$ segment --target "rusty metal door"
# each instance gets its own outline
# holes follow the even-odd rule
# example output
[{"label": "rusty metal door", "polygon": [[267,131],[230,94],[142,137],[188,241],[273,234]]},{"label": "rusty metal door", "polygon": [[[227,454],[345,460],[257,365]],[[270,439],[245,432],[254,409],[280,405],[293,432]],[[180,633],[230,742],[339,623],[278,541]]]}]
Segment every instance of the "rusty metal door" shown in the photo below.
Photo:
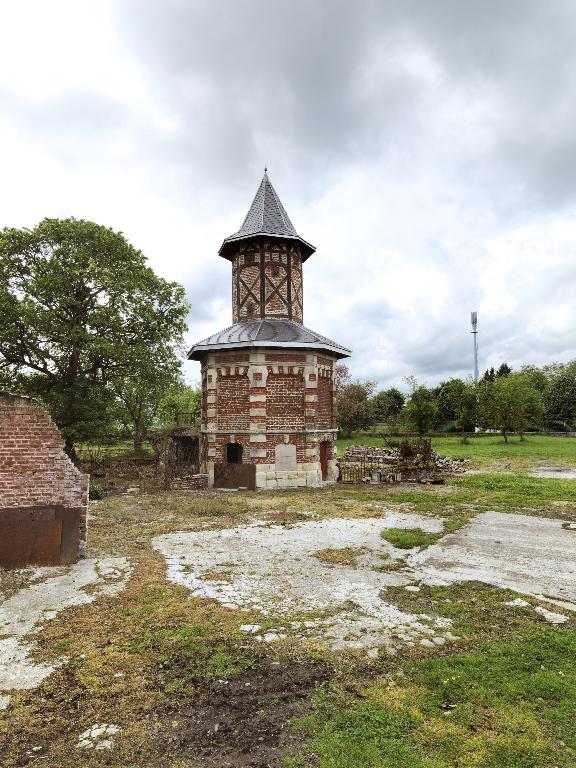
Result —
[{"label": "rusty metal door", "polygon": [[214,488],[226,488],[233,489],[243,487],[252,490],[256,490],[256,465],[252,464],[214,464]]}]

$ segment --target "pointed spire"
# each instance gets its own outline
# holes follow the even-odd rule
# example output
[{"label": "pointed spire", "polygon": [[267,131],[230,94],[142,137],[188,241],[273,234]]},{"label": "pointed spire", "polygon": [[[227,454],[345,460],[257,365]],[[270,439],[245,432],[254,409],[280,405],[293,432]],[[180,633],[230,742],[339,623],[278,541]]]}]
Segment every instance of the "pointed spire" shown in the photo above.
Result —
[{"label": "pointed spire", "polygon": [[262,180],[253,201],[241,227],[237,232],[225,239],[219,253],[226,258],[230,258],[228,254],[228,245],[236,241],[259,235],[265,235],[280,238],[297,239],[303,247],[303,261],[314,252],[315,248],[300,237],[296,231],[267,175],[267,168],[265,168]]}]

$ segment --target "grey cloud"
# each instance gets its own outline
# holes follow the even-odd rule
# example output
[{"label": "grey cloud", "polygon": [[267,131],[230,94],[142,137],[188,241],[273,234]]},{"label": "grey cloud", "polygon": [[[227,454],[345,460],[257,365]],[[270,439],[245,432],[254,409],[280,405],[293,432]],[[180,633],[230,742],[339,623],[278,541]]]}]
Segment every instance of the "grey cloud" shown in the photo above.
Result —
[{"label": "grey cloud", "polygon": [[[338,269],[331,273],[331,259],[355,269],[354,253],[323,253],[322,231],[303,231],[320,249],[306,276],[305,322],[354,349],[353,372],[389,385],[412,373],[429,383],[472,371],[468,317],[491,289],[481,284],[475,258],[484,257],[483,242],[518,225],[544,223],[551,215],[568,217],[569,206],[576,204],[576,7],[568,0],[474,0],[356,0],[292,0],[194,0],[122,0],[111,5],[123,49],[148,87],[153,108],[173,126],[168,130],[148,117],[151,107],[75,88],[39,105],[1,93],[4,110],[21,130],[69,166],[94,158],[115,173],[141,171],[174,210],[189,211],[197,229],[206,210],[235,223],[214,242],[213,253],[195,253],[193,230],[183,246],[192,263],[182,278],[192,305],[190,336],[211,324],[214,331],[231,322],[229,272],[219,266],[216,252],[221,240],[241,224],[265,162],[290,215],[296,205],[308,212],[320,209],[327,191],[337,189],[349,173],[379,175],[398,194],[403,211],[399,222],[382,206],[381,249],[399,251],[416,272],[429,261],[447,276],[449,285],[445,311],[437,318],[426,301],[398,309],[372,301],[354,306],[329,327],[319,322],[314,299],[345,295],[348,285]],[[574,253],[568,246],[554,267],[542,263],[530,274],[519,271],[502,290],[521,305],[511,316],[481,314],[481,368],[502,362],[540,361],[576,352],[573,328],[548,336],[528,329],[530,309],[570,302],[575,282]],[[374,224],[370,216],[361,217],[367,201],[360,190],[340,226],[350,231]],[[112,146],[119,135],[128,147],[126,158],[115,160]],[[434,205],[447,231],[437,231]],[[451,216],[440,213],[442,206],[455,210]],[[383,260],[380,273],[385,281],[387,265]]]}]

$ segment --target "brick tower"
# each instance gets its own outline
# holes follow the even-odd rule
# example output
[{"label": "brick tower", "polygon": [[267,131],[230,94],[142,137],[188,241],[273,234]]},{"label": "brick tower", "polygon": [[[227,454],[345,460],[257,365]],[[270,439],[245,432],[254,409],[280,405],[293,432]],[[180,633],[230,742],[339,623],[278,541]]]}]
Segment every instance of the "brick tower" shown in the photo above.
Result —
[{"label": "brick tower", "polygon": [[270,488],[315,485],[334,479],[336,427],[333,370],[335,362],[350,355],[349,350],[303,326],[303,284],[302,265],[316,249],[298,235],[266,173],[240,230],[224,240],[218,254],[232,263],[233,325],[193,346],[187,357],[201,362],[202,396],[201,457],[210,484]]}]

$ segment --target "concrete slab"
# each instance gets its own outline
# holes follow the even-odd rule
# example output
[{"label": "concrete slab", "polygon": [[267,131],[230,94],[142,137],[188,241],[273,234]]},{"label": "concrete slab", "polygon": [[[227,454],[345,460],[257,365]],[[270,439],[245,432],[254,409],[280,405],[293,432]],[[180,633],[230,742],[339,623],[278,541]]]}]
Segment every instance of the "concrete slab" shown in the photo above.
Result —
[{"label": "concrete slab", "polygon": [[[438,635],[438,628],[450,624],[445,620],[407,614],[383,599],[381,594],[388,586],[408,584],[412,579],[409,574],[374,570],[383,564],[382,556],[398,558],[405,556],[380,537],[380,533],[388,527],[420,528],[430,532],[441,532],[444,523],[438,518],[397,512],[381,518],[349,520],[342,519],[316,520],[288,526],[272,525],[263,522],[219,531],[175,533],[157,537],[153,544],[167,559],[169,579],[189,588],[195,597],[214,598],[229,608],[260,611],[264,614],[290,615],[305,612],[330,612],[330,616],[302,623],[296,634],[326,641],[334,648],[366,648],[387,646],[391,649],[401,641],[412,643],[423,636]],[[339,549],[346,547],[363,549],[356,567],[327,564],[314,556],[314,552],[327,548]]]},{"label": "concrete slab", "polygon": [[524,515],[487,512],[474,517],[470,523],[456,533],[448,535],[424,551],[410,555],[407,562],[413,569],[415,578],[429,584],[449,584],[460,581],[476,580],[499,587],[508,588],[521,593],[540,597],[546,596],[576,605],[576,532],[562,527],[565,521]]},{"label": "concrete slab", "polygon": [[[33,633],[40,631],[43,624],[68,607],[91,603],[100,596],[113,596],[125,587],[131,571],[131,566],[125,558],[84,559],[62,573],[62,568],[40,568],[34,573],[35,582],[20,590],[0,604],[0,692],[34,688],[44,680],[64,658],[52,665],[35,663],[30,657],[33,646]],[[9,701],[9,697],[0,697],[0,705]],[[89,593],[84,590],[87,586],[95,588]]]}]

